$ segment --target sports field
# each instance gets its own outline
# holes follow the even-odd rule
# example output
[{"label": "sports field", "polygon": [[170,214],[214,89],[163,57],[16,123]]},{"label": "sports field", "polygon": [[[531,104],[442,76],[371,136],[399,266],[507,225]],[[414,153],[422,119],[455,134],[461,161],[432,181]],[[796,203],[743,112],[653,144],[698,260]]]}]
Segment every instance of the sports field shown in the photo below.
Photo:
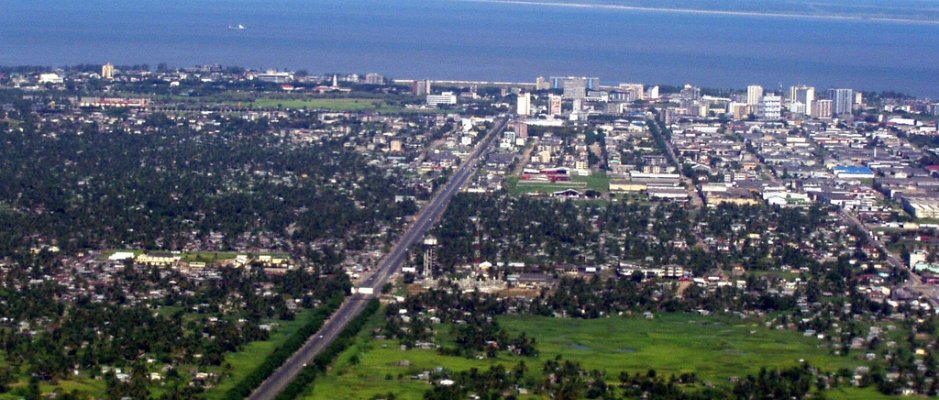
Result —
[{"label": "sports field", "polygon": [[609,191],[609,179],[604,172],[596,172],[588,176],[573,176],[570,181],[562,182],[528,181],[522,180],[517,177],[509,177],[507,180],[507,187],[510,192],[514,194],[535,193],[551,193],[568,189],[575,189],[582,192],[586,190],[593,190],[601,193],[605,193]]}]

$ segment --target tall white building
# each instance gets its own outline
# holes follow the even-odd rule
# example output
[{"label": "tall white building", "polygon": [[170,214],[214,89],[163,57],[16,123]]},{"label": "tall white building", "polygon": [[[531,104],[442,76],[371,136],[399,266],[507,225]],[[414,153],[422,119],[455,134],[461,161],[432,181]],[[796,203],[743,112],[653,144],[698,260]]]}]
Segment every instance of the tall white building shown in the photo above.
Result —
[{"label": "tall white building", "polygon": [[782,100],[781,96],[773,94],[766,94],[759,103],[760,117],[765,120],[777,120],[781,118]]},{"label": "tall white building", "polygon": [[836,89],[828,89],[828,97],[832,102],[832,113],[836,115],[849,114],[852,112],[855,98],[853,89],[840,88]]},{"label": "tall white building", "polygon": [[789,106],[790,112],[812,115],[812,112],[815,100],[815,88],[811,86],[799,85],[790,87]]},{"label": "tall white building", "polygon": [[521,116],[526,116],[530,115],[531,109],[531,93],[519,93],[517,96],[517,102],[516,113]]},{"label": "tall white building", "polygon": [[764,91],[762,86],[758,85],[749,85],[747,88],[747,105],[753,107],[758,106],[762,100],[764,96]]}]

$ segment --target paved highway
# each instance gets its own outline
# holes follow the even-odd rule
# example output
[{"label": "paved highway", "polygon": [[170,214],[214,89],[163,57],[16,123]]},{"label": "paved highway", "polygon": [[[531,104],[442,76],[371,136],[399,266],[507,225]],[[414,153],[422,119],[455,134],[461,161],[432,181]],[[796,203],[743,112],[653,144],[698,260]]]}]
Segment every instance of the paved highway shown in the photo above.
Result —
[{"label": "paved highway", "polygon": [[379,263],[374,272],[360,283],[360,287],[374,288],[374,294],[358,294],[348,298],[314,336],[310,339],[248,397],[253,400],[270,400],[275,398],[296,376],[308,364],[337,337],[351,320],[361,313],[369,299],[379,295],[381,289],[398,270],[410,246],[420,240],[443,213],[452,196],[474,175],[482,155],[488,152],[493,142],[506,127],[507,119],[497,119],[494,127],[489,131],[483,140],[457,170],[447,183],[418,214],[416,219],[391,250]]}]

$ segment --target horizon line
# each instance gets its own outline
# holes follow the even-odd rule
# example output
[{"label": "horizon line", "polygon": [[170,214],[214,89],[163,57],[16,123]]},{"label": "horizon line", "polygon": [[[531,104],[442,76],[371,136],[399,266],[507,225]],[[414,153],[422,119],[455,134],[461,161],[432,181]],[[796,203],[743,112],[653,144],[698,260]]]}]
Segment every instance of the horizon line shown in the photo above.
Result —
[{"label": "horizon line", "polygon": [[885,17],[850,15],[828,14],[804,14],[785,12],[734,11],[730,10],[713,10],[690,8],[677,8],[594,3],[586,2],[570,2],[543,0],[451,0],[459,2],[524,5],[592,9],[605,9],[623,11],[632,11],[666,13],[698,14],[711,15],[742,16],[802,19],[880,22],[887,23],[933,25],[939,25],[939,20],[933,19],[917,19],[897,17]]}]

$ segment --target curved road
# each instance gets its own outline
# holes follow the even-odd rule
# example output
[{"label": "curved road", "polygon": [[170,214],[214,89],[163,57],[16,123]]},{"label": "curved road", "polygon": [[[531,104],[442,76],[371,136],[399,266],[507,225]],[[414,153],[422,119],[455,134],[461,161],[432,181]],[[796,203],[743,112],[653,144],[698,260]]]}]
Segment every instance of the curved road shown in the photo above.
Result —
[{"label": "curved road", "polygon": [[[381,289],[397,271],[407,252],[409,247],[421,239],[443,213],[452,196],[475,174],[480,157],[487,153],[493,142],[506,127],[507,122],[505,118],[497,119],[494,127],[488,131],[483,140],[457,170],[447,183],[418,214],[417,219],[398,240],[392,249],[379,263],[375,271],[361,283],[360,287],[372,288],[379,293]],[[337,337],[351,320],[361,313],[369,299],[379,294],[368,295],[358,294],[347,299],[317,333],[313,336],[279,368],[254,391],[248,398],[254,400],[270,400],[275,398],[299,373],[309,363]]]}]

